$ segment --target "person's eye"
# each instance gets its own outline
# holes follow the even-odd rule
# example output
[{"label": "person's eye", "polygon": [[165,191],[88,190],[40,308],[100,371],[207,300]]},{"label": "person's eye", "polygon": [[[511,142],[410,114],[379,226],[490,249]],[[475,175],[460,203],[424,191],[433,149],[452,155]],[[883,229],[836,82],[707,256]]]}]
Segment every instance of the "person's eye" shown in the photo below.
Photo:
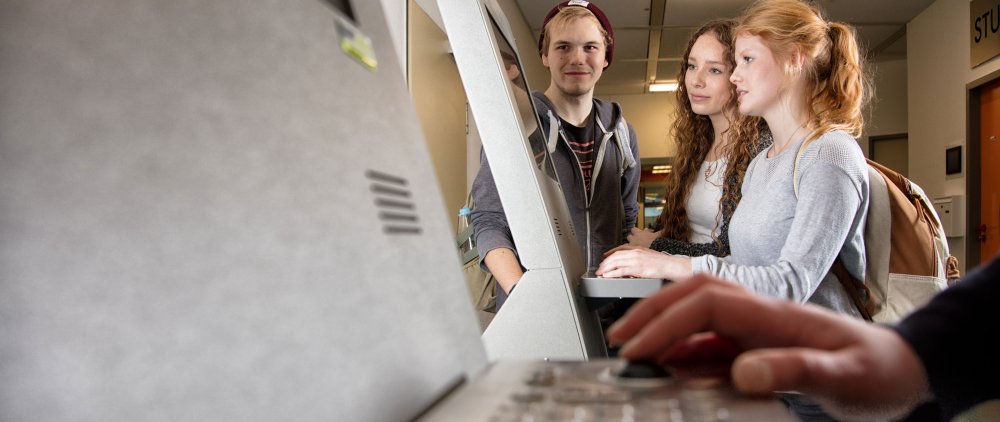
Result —
[{"label": "person's eye", "polygon": [[743,56],[742,58],[744,62],[745,63],[749,63],[753,62],[754,58],[749,56]]},{"label": "person's eye", "polygon": [[709,71],[713,74],[721,74],[725,73],[721,70],[723,69],[716,68],[713,68]]},{"label": "person's eye", "polygon": [[694,71],[696,69],[695,65],[691,64],[688,64],[687,66],[687,70],[690,71]]}]

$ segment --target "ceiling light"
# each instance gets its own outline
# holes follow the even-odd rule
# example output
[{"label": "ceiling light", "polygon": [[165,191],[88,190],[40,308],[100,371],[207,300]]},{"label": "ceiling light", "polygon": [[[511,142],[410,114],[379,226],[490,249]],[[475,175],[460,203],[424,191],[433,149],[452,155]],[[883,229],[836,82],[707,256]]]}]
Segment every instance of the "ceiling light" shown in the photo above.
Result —
[{"label": "ceiling light", "polygon": [[649,86],[649,92],[667,92],[676,91],[678,87],[678,82],[669,82],[667,83],[651,83]]},{"label": "ceiling light", "polygon": [[652,174],[661,174],[670,173],[672,169],[672,165],[654,165],[651,171]]}]

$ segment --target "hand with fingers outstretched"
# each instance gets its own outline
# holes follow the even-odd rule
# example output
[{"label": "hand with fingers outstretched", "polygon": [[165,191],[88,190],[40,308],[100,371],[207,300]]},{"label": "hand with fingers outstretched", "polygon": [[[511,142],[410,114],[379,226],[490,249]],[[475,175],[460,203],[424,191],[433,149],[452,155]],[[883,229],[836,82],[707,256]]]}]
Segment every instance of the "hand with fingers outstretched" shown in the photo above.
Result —
[{"label": "hand with fingers outstretched", "polygon": [[691,275],[691,262],[690,257],[667,254],[643,247],[626,244],[607,251],[604,258],[595,273],[601,277],[629,277],[670,279],[685,278]]}]

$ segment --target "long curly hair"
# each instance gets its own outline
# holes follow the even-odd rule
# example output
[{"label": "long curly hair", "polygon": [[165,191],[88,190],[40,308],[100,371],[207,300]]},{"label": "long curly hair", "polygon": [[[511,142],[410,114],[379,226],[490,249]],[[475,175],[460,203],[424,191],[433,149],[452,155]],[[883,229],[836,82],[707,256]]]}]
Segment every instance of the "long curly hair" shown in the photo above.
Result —
[{"label": "long curly hair", "polygon": [[[676,94],[677,105],[674,121],[670,133],[677,143],[677,152],[667,179],[664,207],[653,228],[661,231],[661,237],[689,242],[692,231],[686,209],[686,204],[695,180],[701,175],[700,169],[712,147],[714,139],[714,129],[709,116],[696,114],[692,108],[685,82],[690,53],[698,38],[706,34],[712,34],[724,47],[723,55],[731,72],[735,67],[733,47],[733,32],[736,22],[730,19],[708,21],[690,37],[682,58]],[[731,215],[741,198],[740,186],[750,162],[759,150],[762,134],[767,128],[761,117],[739,116],[737,97],[734,86],[730,83],[730,98],[725,107],[725,113],[731,123],[729,128],[721,134],[730,139],[720,152],[728,159],[720,210],[716,217],[716,229],[723,215]],[[719,240],[713,229],[713,237],[718,244]]]},{"label": "long curly hair", "polygon": [[861,135],[864,124],[863,108],[874,92],[871,77],[865,69],[863,57],[852,26],[841,23],[827,21],[816,7],[799,0],[760,0],[751,5],[739,20],[733,34],[759,36],[780,63],[790,63],[793,54],[800,51],[804,59],[801,69],[786,65],[784,71],[788,80],[800,71],[806,82],[806,103],[810,105],[810,121],[815,128],[807,137],[806,145],[823,134],[833,130],[843,130],[856,138]]}]

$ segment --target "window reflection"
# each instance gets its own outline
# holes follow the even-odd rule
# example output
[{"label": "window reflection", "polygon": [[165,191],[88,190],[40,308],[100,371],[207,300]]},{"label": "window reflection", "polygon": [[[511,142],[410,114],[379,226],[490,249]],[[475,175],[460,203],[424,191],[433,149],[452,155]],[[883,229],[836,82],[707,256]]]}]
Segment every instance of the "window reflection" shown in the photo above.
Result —
[{"label": "window reflection", "polygon": [[541,133],[538,119],[523,70],[522,66],[515,51],[495,22],[491,20],[494,33],[498,46],[500,55],[518,110],[525,138],[529,143],[539,169],[543,171],[550,179],[557,180],[553,164],[549,158],[546,140],[546,134]]}]

